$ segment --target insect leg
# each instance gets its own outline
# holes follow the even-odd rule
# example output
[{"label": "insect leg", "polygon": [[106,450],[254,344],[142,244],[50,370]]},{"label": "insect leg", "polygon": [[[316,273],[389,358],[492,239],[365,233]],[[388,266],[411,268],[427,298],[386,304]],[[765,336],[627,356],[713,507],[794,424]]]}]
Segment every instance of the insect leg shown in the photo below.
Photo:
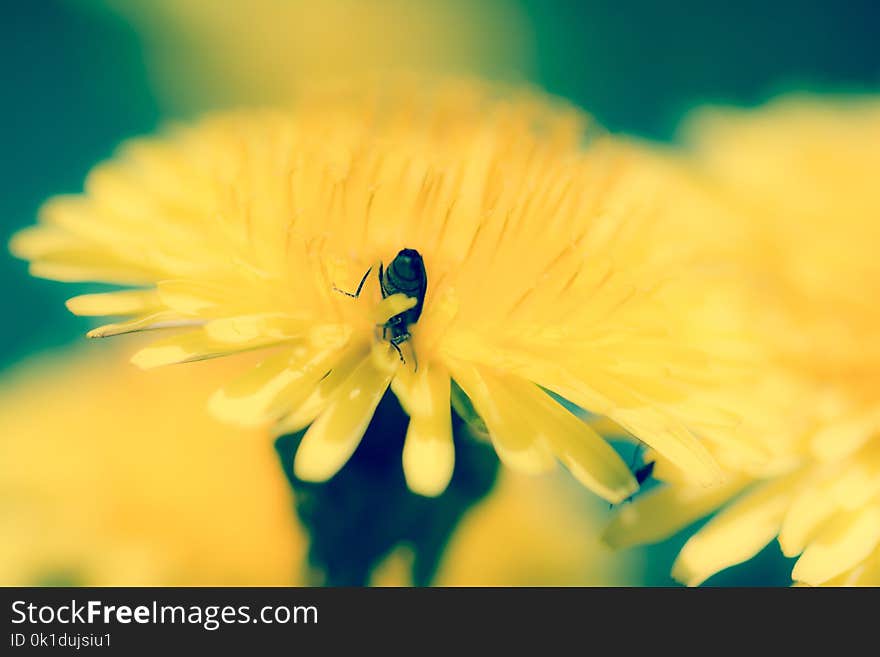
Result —
[{"label": "insect leg", "polygon": [[407,332],[402,334],[394,336],[389,340],[390,344],[396,349],[400,357],[401,362],[405,364],[406,361],[399,346],[402,343],[408,341],[411,337],[410,333]]},{"label": "insect leg", "polygon": [[392,340],[393,341],[390,341],[391,346],[396,350],[402,363],[405,364],[406,362],[401,350],[398,344]]},{"label": "insect leg", "polygon": [[[412,346],[412,342],[410,342],[411,337],[411,333],[407,332],[401,335],[393,337],[390,341],[392,344],[396,346],[404,342],[408,342],[410,345],[410,351],[411,351],[414,363],[414,372],[418,372],[418,362],[417,355],[415,350]],[[401,360],[405,363],[402,357]]]},{"label": "insect leg", "polygon": [[378,274],[381,293],[383,298],[386,298],[389,294],[385,286],[384,279],[384,269],[383,264],[380,260],[379,265],[379,269]]},{"label": "insect leg", "polygon": [[[356,291],[353,293],[348,292],[337,287],[333,284],[333,290],[341,293],[353,298],[358,298],[361,292],[366,280],[368,276],[372,270],[372,265],[365,273],[357,287]],[[381,268],[380,270],[380,281],[381,279]]]}]

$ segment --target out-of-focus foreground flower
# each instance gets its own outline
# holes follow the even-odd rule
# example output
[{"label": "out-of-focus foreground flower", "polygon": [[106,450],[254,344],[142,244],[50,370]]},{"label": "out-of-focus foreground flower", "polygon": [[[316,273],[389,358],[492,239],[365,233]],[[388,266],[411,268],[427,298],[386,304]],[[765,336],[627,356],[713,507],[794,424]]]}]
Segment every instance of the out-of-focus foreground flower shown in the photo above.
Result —
[{"label": "out-of-focus foreground flower", "polygon": [[[176,370],[166,368],[143,374],[123,361],[113,349],[101,353],[42,356],[7,372],[0,387],[0,424],[3,428],[0,467],[0,529],[0,585],[74,584],[83,585],[284,585],[301,583],[306,547],[303,533],[290,512],[291,497],[264,432],[234,428],[215,421],[200,406],[219,376],[227,375],[234,364],[221,360]],[[611,557],[596,544],[596,508],[577,503],[551,483],[507,476],[490,496],[468,515],[440,566],[438,584],[617,584],[638,582],[638,568],[632,559]],[[407,584],[408,574],[387,570],[377,584]]]},{"label": "out-of-focus foreground flower", "polygon": [[[549,390],[593,413],[606,416],[665,455],[676,466],[703,483],[717,480],[717,465],[699,438],[735,447],[734,417],[721,398],[705,402],[705,392],[741,374],[738,349],[721,315],[705,322],[699,315],[713,278],[668,219],[686,212],[713,212],[692,186],[642,157],[638,149],[601,137],[585,147],[581,114],[525,92],[500,98],[480,86],[455,83],[430,93],[405,85],[376,92],[318,94],[304,98],[293,112],[254,112],[218,115],[153,139],[135,140],[89,175],[84,195],[51,199],[41,211],[40,226],[18,233],[11,248],[40,276],[67,281],[99,281],[142,287],[70,299],[75,314],[130,316],[91,332],[95,337],[159,329],[179,331],[135,353],[134,362],[144,368],[267,349],[266,359],[212,396],[211,407],[220,417],[246,425],[272,424],[277,434],[307,430],[296,454],[295,475],[306,481],[325,481],[350,458],[389,385],[411,418],[402,458],[409,487],[426,496],[443,492],[454,469],[449,403],[467,420],[479,415],[503,463],[529,473],[546,471],[559,459],[584,484],[608,500],[620,502],[638,487],[628,468],[603,439],[541,389]],[[415,249],[427,271],[427,292],[399,292],[412,272],[394,267],[401,249]],[[355,290],[361,280],[365,285],[357,300],[340,292]],[[381,264],[396,275],[380,282]],[[388,338],[413,334],[395,346]]]},{"label": "out-of-focus foreground flower", "polygon": [[679,479],[623,509],[606,534],[613,544],[626,545],[660,539],[719,507],[724,508],[683,547],[672,573],[687,584],[698,584],[721,569],[750,558],[777,537],[784,555],[798,558],[791,577],[806,584],[880,584],[880,340],[880,257],[880,189],[876,183],[880,163],[880,100],[867,98],[833,99],[793,97],[777,100],[758,111],[700,111],[688,122],[686,135],[709,180],[747,219],[739,239],[741,269],[729,301],[753,324],[768,356],[763,385],[739,393],[744,403],[758,403],[777,426],[764,437],[774,457],[755,468],[719,456],[731,474],[724,486],[706,489]]},{"label": "out-of-focus foreground flower", "polygon": [[[606,511],[598,499],[585,499],[579,491],[558,478],[535,478],[504,470],[491,494],[469,512],[454,533],[441,561],[434,584],[440,586],[636,586],[644,581],[643,555],[611,551],[600,539],[601,519]],[[389,556],[372,579],[374,585],[410,584],[406,568],[413,555],[405,545]]]},{"label": "out-of-focus foreground flower", "polygon": [[0,424],[3,428],[0,464],[0,524],[2,528],[0,582],[4,585],[66,584],[107,585],[287,585],[297,576],[307,545],[290,512],[290,495],[270,443],[259,431],[227,426],[200,410],[217,377],[230,375],[230,362],[217,361],[193,367],[144,373],[126,363],[115,349],[100,353],[42,356],[5,373],[0,388]]}]

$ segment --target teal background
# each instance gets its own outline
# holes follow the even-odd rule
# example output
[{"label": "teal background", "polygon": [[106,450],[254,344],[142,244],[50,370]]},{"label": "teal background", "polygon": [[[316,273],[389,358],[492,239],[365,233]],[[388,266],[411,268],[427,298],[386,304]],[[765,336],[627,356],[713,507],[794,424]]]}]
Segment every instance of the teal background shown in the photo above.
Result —
[{"label": "teal background", "polygon": [[[781,90],[871,91],[880,85],[880,3],[863,0],[840,2],[791,1],[734,3],[622,1],[594,2],[522,0],[535,37],[537,57],[535,69],[527,74],[538,84],[585,107],[609,128],[659,139],[670,138],[682,113],[701,102],[755,104]],[[79,191],[89,167],[109,155],[123,138],[153,130],[163,117],[149,85],[137,34],[116,15],[82,10],[76,3],[53,0],[5,2],[0,10],[0,63],[5,93],[0,108],[3,150],[0,204],[0,235],[5,243],[14,231],[33,222],[39,204],[52,194]],[[89,322],[67,314],[62,302],[81,289],[28,277],[25,264],[0,255],[5,322],[0,323],[0,367],[5,369],[25,356],[59,344],[79,341]],[[715,576],[709,583],[721,585],[787,584],[791,565],[773,544],[753,561]],[[672,584],[667,575],[673,556],[686,538],[683,534],[649,550],[650,584]]]},{"label": "teal background", "polygon": [[[96,162],[109,156],[122,138],[154,129],[160,115],[148,85],[135,33],[113,16],[84,12],[73,3],[54,0],[4,2],[0,22],[0,63],[5,92],[0,114],[3,136],[3,155],[0,166],[3,189],[0,199],[0,232],[4,246],[14,231],[33,222],[39,205],[52,194],[80,192],[86,173]],[[12,259],[5,250],[0,259],[3,295],[8,305],[0,329],[0,366],[6,367],[26,354],[77,339],[88,327],[88,321],[69,314],[62,303],[74,293],[73,287],[31,278],[25,263]]]}]

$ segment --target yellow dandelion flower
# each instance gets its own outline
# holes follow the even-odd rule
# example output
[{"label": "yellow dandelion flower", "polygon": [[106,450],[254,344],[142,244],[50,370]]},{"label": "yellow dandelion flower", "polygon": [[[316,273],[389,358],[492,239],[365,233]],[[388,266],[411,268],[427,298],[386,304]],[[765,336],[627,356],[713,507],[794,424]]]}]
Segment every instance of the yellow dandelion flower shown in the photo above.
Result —
[{"label": "yellow dandelion flower", "polygon": [[674,482],[621,511],[606,534],[613,544],[626,545],[661,539],[719,507],[724,508],[686,543],[672,572],[684,583],[696,585],[722,569],[749,559],[776,537],[784,555],[797,558],[792,579],[807,584],[880,584],[880,343],[875,339],[880,329],[880,262],[875,255],[880,239],[880,199],[875,180],[880,161],[880,102],[876,99],[836,99],[793,97],[774,101],[760,111],[703,111],[688,123],[688,133],[699,164],[744,219],[739,241],[741,268],[737,286],[727,291],[730,301],[753,326],[767,356],[767,376],[760,386],[736,393],[744,403],[760,406],[776,426],[764,435],[773,457],[754,468],[718,455],[732,474],[724,486],[706,490],[659,466]]},{"label": "yellow dandelion flower", "polygon": [[351,457],[386,389],[393,390],[410,419],[402,460],[408,484],[417,493],[436,496],[446,488],[454,466],[450,404],[464,417],[479,415],[502,462],[515,469],[536,474],[561,461],[582,483],[609,501],[621,501],[638,487],[627,466],[598,434],[548,394],[547,390],[627,429],[702,481],[717,480],[718,467],[697,435],[712,440],[714,430],[733,421],[726,409],[691,399],[737,369],[736,348],[724,346],[727,336],[703,335],[689,312],[712,285],[663,218],[677,214],[694,189],[641,159],[639,150],[601,137],[585,148],[582,115],[529,93],[498,96],[474,84],[449,84],[430,94],[407,84],[382,93],[322,93],[301,101],[294,110],[220,114],[155,138],[135,140],[89,174],[84,195],[51,199],[40,212],[40,225],[16,235],[11,246],[36,275],[67,281],[103,281],[135,288],[72,298],[67,304],[75,314],[129,316],[91,331],[92,337],[172,328],[178,332],[137,352],[132,360],[144,369],[263,349],[266,359],[214,394],[209,407],[224,419],[251,426],[271,423],[279,434],[307,429],[295,456],[295,474],[308,482],[331,478]]}]

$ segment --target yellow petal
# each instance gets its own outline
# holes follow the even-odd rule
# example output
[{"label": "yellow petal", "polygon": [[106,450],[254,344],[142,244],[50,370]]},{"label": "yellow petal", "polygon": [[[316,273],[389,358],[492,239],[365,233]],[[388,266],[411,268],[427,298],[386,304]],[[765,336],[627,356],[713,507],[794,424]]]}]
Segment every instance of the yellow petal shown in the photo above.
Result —
[{"label": "yellow petal", "polygon": [[850,586],[880,586],[880,548],[876,548],[870,557],[853,570],[852,576],[846,584]]},{"label": "yellow petal", "polygon": [[711,520],[685,544],[674,563],[672,571],[673,577],[689,586],[696,586],[721,570],[751,558],[767,545],[777,534],[785,511],[791,499],[796,476],[789,475],[759,486],[728,506]]},{"label": "yellow petal", "polygon": [[[140,237],[133,234],[131,225],[117,220],[108,213],[106,207],[85,195],[64,195],[49,199],[39,210],[39,217],[42,225],[63,230],[69,234],[81,244],[89,244],[127,246],[137,241]],[[88,188],[88,179],[93,178],[100,168],[110,168],[105,165],[100,165],[89,173],[86,183]],[[153,228],[157,230],[161,222],[153,221]]]},{"label": "yellow petal", "polygon": [[181,313],[195,315],[202,314],[211,309],[228,301],[228,288],[206,282],[181,279],[159,281],[157,285],[157,292],[163,303]]},{"label": "yellow petal", "polygon": [[[822,586],[845,587],[851,587],[868,586],[877,587],[880,583],[880,548],[878,548],[866,559],[862,561],[852,568],[842,573],[823,582]],[[796,582],[794,586],[808,586],[806,583]]]},{"label": "yellow petal", "polygon": [[287,350],[268,358],[240,377],[215,392],[209,402],[209,409],[219,419],[247,426],[257,426],[279,418],[284,412],[299,406],[314,390],[320,380],[333,364],[335,353],[311,350],[301,347],[292,351]]},{"label": "yellow petal", "polygon": [[676,466],[672,464],[669,460],[655,450],[649,448],[644,451],[643,456],[644,462],[654,461],[652,477],[657,480],[677,486],[688,488],[695,486],[708,489],[713,488],[724,483],[726,479],[710,486],[702,486],[696,483],[693,478]]},{"label": "yellow petal", "polygon": [[347,379],[337,388],[329,405],[307,431],[297,451],[294,462],[294,474],[304,481],[325,481],[338,472],[353,454],[369,424],[374,412],[386,390],[399,362],[396,355],[387,353],[375,354],[379,347],[363,359]]},{"label": "yellow petal", "polygon": [[424,366],[414,373],[404,367],[393,380],[392,387],[405,411],[411,415],[403,451],[403,467],[408,487],[414,492],[427,496],[438,496],[445,490],[453,474],[455,457],[451,421],[450,394],[450,380],[448,372],[439,364],[431,363]]},{"label": "yellow petal", "polygon": [[612,447],[587,424],[564,408],[546,393],[532,383],[512,377],[506,377],[505,382],[520,407],[521,412],[531,417],[531,423],[538,428],[539,432],[555,455],[583,485],[610,502],[620,502],[634,493],[638,488],[638,484],[626,464]]},{"label": "yellow petal", "polygon": [[80,295],[67,300],[66,304],[69,310],[75,315],[84,316],[123,315],[143,314],[161,307],[161,302],[155,290],[123,290],[106,293]]},{"label": "yellow petal", "polygon": [[135,332],[200,326],[202,322],[197,319],[182,319],[173,311],[162,311],[150,315],[134,318],[126,321],[104,325],[91,330],[87,334],[87,338],[105,338]]},{"label": "yellow petal", "polygon": [[[666,371],[661,375],[651,375],[644,364],[638,362],[633,368],[637,372],[627,372],[618,367],[611,368],[610,372],[614,381],[629,392],[627,396],[631,398],[636,395],[643,400],[647,399],[654,403],[673,403],[682,399],[685,395],[684,388],[679,381],[670,377]],[[616,402],[615,398],[600,387],[596,386],[598,390]]]},{"label": "yellow petal", "polygon": [[[582,371],[578,373],[578,380],[602,398],[608,400],[609,408],[637,408],[647,405],[648,400],[639,389],[626,384],[621,376],[598,370]],[[600,413],[604,412],[603,408],[588,406],[589,410]]]},{"label": "yellow petal", "polygon": [[382,299],[379,303],[375,305],[372,311],[372,318],[376,324],[380,325],[385,323],[392,317],[408,310],[416,305],[417,299],[401,293],[396,293]]},{"label": "yellow petal", "polygon": [[541,439],[536,428],[524,419],[516,402],[498,382],[485,372],[480,372],[471,365],[456,363],[452,368],[453,377],[471,400],[475,409],[485,423],[494,447],[500,458],[508,467],[532,474],[544,472],[553,467],[555,463],[548,446]]},{"label": "yellow petal", "polygon": [[618,424],[606,416],[598,415],[588,415],[582,418],[582,419],[593,428],[596,432],[605,437],[614,436],[629,436],[628,432]]},{"label": "yellow petal", "polygon": [[328,406],[336,391],[351,375],[364,359],[369,350],[369,345],[362,343],[358,343],[346,349],[339,359],[331,366],[329,372],[318,381],[311,393],[301,404],[292,406],[293,410],[281,419],[274,428],[273,433],[279,435],[298,432],[313,422],[324,409]]},{"label": "yellow petal", "polygon": [[305,335],[310,325],[301,319],[296,319],[288,315],[279,313],[262,313],[260,314],[226,317],[210,321],[205,324],[205,333],[216,342],[234,344],[245,343],[260,339],[277,341],[282,341]]},{"label": "yellow petal", "polygon": [[313,348],[321,350],[336,349],[344,347],[348,342],[352,335],[352,327],[347,324],[318,324],[310,327],[308,331],[308,341]]},{"label": "yellow petal", "polygon": [[11,237],[9,244],[9,250],[15,257],[26,260],[40,259],[59,251],[74,249],[81,242],[65,231],[49,226],[36,226],[20,230]]},{"label": "yellow petal", "polygon": [[794,567],[792,574],[792,579],[814,585],[821,584],[828,580],[853,567],[871,554],[880,542],[880,505],[873,505],[864,509],[836,516],[808,545]]},{"label": "yellow petal", "polygon": [[853,510],[863,507],[880,494],[880,440],[877,445],[861,451],[858,456],[853,458],[844,471],[838,476],[829,489],[829,493],[838,507],[848,510]]},{"label": "yellow petal", "polygon": [[637,409],[620,409],[609,414],[612,419],[638,438],[655,449],[673,464],[692,478],[694,482],[704,485],[718,484],[722,479],[721,471],[715,460],[702,444],[684,427],[652,408],[639,408]]},{"label": "yellow petal", "polygon": [[532,381],[596,415],[607,415],[615,406],[609,399],[598,392],[580,378],[572,376],[556,367],[551,367],[549,372],[541,371],[536,371],[533,376],[526,376]]},{"label": "yellow petal", "polygon": [[836,509],[830,498],[820,486],[808,486],[805,490],[795,496],[785,514],[779,533],[779,544],[784,555],[788,557],[796,556],[802,552],[810,540],[823,524],[832,516]]},{"label": "yellow petal", "polygon": [[848,421],[829,424],[816,432],[812,439],[811,444],[814,452],[819,459],[828,461],[842,458],[857,449],[869,439],[877,429],[878,422],[876,418],[868,416],[852,419]]},{"label": "yellow petal", "polygon": [[110,282],[122,285],[146,285],[152,283],[152,275],[134,268],[129,268],[108,263],[100,264],[101,256],[97,252],[93,254],[79,253],[74,256],[53,261],[45,260],[35,260],[31,262],[28,271],[33,277],[65,282]]},{"label": "yellow petal", "polygon": [[10,239],[10,249],[16,257],[32,261],[28,270],[33,276],[68,282],[94,281],[133,285],[148,285],[153,283],[155,274],[147,267],[134,264],[123,260],[99,245],[90,244],[62,230],[49,226],[40,226],[19,231]]},{"label": "yellow petal", "polygon": [[619,508],[603,533],[603,540],[611,547],[619,549],[636,545],[651,544],[665,539],[687,526],[714,511],[742,490],[747,484],[747,479],[737,478],[712,487],[667,485],[645,493]]},{"label": "yellow petal", "polygon": [[186,333],[155,342],[135,353],[130,361],[143,369],[149,369],[164,365],[209,359],[234,353],[271,346],[273,341],[262,338],[234,345],[219,343],[210,339],[203,331],[199,330]]}]

